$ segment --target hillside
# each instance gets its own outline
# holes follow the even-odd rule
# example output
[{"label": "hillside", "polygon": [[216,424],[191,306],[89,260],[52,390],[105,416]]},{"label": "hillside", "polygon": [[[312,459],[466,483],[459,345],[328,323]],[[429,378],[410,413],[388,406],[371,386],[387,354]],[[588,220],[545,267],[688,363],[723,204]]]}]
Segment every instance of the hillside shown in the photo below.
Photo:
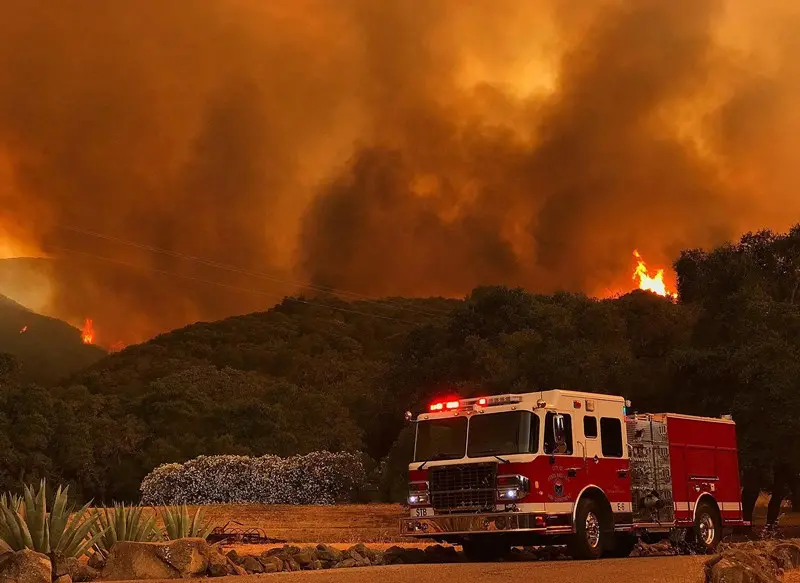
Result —
[{"label": "hillside", "polygon": [[[162,462],[181,462],[203,454],[292,455],[323,449],[361,451],[386,500],[405,496],[404,472],[411,452],[413,431],[401,421],[405,408],[418,408],[439,394],[455,392],[470,396],[566,387],[626,396],[638,411],[663,410],[706,415],[732,414],[737,422],[744,481],[752,489],[800,475],[800,450],[794,450],[800,425],[800,309],[797,303],[798,269],[787,270],[800,248],[800,228],[787,235],[757,234],[708,252],[685,251],[677,263],[681,303],[639,290],[616,299],[598,300],[567,293],[542,295],[505,287],[479,287],[463,300],[399,299],[348,302],[331,297],[289,298],[268,311],[188,326],[107,356],[48,390],[9,382],[0,399],[0,488],[45,475],[74,484],[79,494],[99,500],[137,500],[141,478]],[[27,314],[20,306],[5,309]]]},{"label": "hillside", "polygon": [[22,367],[20,373],[23,380],[48,385],[54,383],[71,374],[94,363],[107,354],[100,348],[82,343],[79,330],[60,320],[38,314],[4,296],[0,296],[0,353],[10,354],[16,358]]}]

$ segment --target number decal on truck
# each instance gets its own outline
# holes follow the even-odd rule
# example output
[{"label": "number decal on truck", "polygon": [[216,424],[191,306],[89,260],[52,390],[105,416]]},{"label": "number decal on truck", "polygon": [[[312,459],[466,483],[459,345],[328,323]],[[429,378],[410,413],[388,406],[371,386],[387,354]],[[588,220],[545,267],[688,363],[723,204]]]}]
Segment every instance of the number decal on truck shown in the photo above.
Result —
[{"label": "number decal on truck", "polygon": [[428,512],[428,508],[416,508],[415,511],[416,517],[423,517],[427,516]]},{"label": "number decal on truck", "polygon": [[618,502],[617,504],[616,502],[616,508],[617,512],[624,512],[625,510],[625,504],[623,503]]}]

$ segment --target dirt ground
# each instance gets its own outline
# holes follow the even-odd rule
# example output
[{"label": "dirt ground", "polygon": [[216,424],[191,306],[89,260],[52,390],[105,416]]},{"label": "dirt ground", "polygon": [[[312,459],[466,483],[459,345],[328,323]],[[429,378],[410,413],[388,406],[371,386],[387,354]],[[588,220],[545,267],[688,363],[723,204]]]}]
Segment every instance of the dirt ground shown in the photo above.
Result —
[{"label": "dirt ground", "polygon": [[[533,563],[488,563],[433,565],[400,565],[380,567],[341,569],[329,571],[310,571],[222,578],[213,580],[222,583],[515,583],[523,581],[527,583],[595,583],[599,582],[620,583],[631,581],[642,583],[703,583],[702,557],[652,557],[648,558],[606,559],[597,561],[577,562],[568,561]],[[185,583],[201,583],[208,580],[194,579]]]},{"label": "dirt ground", "polygon": [[[223,526],[230,521],[242,523],[241,525],[231,524],[232,528],[261,528],[267,536],[295,543],[383,543],[413,542],[413,539],[404,539],[398,535],[398,521],[408,513],[400,504],[384,504],[321,506],[262,505],[246,504],[242,505],[216,505],[203,507],[204,516],[214,526]],[[754,512],[754,525],[764,525],[768,496],[761,496]],[[782,526],[800,526],[800,513],[790,513],[787,505],[779,521]]]}]

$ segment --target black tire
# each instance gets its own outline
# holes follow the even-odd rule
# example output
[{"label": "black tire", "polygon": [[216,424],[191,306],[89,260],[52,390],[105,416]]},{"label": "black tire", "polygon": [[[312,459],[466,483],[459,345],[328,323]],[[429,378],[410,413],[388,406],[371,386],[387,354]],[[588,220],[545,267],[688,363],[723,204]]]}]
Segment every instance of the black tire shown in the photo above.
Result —
[{"label": "black tire", "polygon": [[606,525],[602,523],[603,514],[597,504],[592,499],[584,498],[578,503],[575,521],[576,532],[572,535],[568,548],[571,556],[576,559],[587,560],[597,559],[602,556],[607,532]]},{"label": "black tire", "polygon": [[480,539],[469,541],[465,541],[461,543],[462,548],[465,558],[471,562],[491,562],[496,561],[506,556],[510,551],[509,545],[495,539],[490,535],[484,539]]},{"label": "black tire", "polygon": [[638,539],[636,535],[628,533],[618,533],[614,536],[613,545],[604,554],[604,556],[623,558],[629,557],[637,543]]},{"label": "black tire", "polygon": [[696,508],[694,525],[687,538],[691,538],[693,545],[698,552],[705,553],[709,553],[714,551],[718,545],[722,537],[722,524],[719,512],[715,505],[707,501],[701,501]]}]

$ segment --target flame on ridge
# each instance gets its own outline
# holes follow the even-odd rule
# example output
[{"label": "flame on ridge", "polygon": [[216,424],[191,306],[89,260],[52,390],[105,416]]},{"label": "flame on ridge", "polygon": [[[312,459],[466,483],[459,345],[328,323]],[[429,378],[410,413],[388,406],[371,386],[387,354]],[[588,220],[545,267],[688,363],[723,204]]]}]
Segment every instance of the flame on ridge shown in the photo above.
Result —
[{"label": "flame on ridge", "polygon": [[85,321],[81,331],[81,338],[84,344],[94,344],[95,337],[95,333],[93,327],[93,321],[88,317]]},{"label": "flame on ridge", "polygon": [[646,264],[637,250],[634,250],[633,255],[637,261],[637,265],[633,274],[633,280],[638,282],[639,289],[652,292],[664,297],[673,299],[677,299],[677,293],[668,291],[664,282],[664,269],[658,269],[653,276],[650,275]]}]

